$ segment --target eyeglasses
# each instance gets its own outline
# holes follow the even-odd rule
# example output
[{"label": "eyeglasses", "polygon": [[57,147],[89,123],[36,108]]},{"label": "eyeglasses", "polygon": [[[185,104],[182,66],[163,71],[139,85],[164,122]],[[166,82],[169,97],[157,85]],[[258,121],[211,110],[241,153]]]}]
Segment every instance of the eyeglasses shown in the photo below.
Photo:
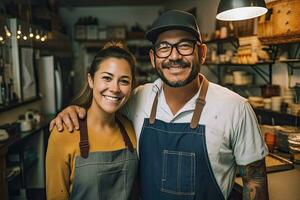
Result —
[{"label": "eyeglasses", "polygon": [[188,56],[194,53],[195,45],[198,42],[195,40],[183,40],[173,44],[171,44],[167,42],[161,42],[155,45],[154,45],[153,49],[155,53],[156,56],[160,58],[166,58],[170,56],[174,47],[175,47],[178,53],[183,56]]}]

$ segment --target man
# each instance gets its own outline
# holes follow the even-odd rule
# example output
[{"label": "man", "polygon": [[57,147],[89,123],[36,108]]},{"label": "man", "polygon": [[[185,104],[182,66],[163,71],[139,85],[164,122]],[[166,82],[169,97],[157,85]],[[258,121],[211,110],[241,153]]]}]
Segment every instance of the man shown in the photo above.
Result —
[{"label": "man", "polygon": [[[201,64],[205,61],[207,49],[206,45],[202,43],[199,30],[195,19],[191,14],[176,10],[172,10],[164,13],[154,22],[151,29],[146,33],[146,37],[154,44],[150,52],[151,63],[158,73],[160,78],[153,83],[140,86],[134,91],[131,99],[123,111],[133,122],[139,143],[140,167],[139,179],[141,196],[142,200],[179,199],[227,199],[233,187],[236,169],[238,165],[243,181],[243,199],[268,199],[266,170],[264,158],[268,153],[267,149],[261,136],[255,115],[247,100],[227,89],[207,81],[205,77],[199,73]],[[63,111],[51,122],[50,129],[55,125],[62,130],[62,119],[68,128],[78,127],[77,115],[82,117],[86,114],[83,109],[76,106],[71,106]]]}]

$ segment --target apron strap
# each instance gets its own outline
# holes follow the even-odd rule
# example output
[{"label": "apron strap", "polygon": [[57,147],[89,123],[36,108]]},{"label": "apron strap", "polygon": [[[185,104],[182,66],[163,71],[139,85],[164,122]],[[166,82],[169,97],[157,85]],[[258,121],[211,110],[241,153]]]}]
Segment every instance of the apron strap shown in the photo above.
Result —
[{"label": "apron strap", "polygon": [[157,108],[158,102],[158,92],[157,92],[153,103],[150,115],[150,119],[149,120],[150,124],[153,124],[155,121]]},{"label": "apron strap", "polygon": [[116,123],[117,123],[120,129],[120,131],[122,135],[123,139],[125,143],[125,145],[132,153],[134,150],[134,148],[132,143],[129,137],[125,128],[119,119],[116,116],[115,120],[116,118]]},{"label": "apron strap", "polygon": [[202,84],[199,96],[196,100],[196,104],[192,119],[190,124],[190,128],[194,129],[198,126],[201,115],[204,107],[206,103],[205,99],[206,97],[207,92],[209,83],[207,79],[203,76]]},{"label": "apron strap", "polygon": [[[87,158],[89,154],[89,146],[87,128],[87,122],[86,117],[85,119],[81,119],[79,120],[80,130],[80,140],[79,145],[80,149],[80,153],[83,158]],[[116,118],[116,122],[118,125],[124,141],[125,142],[125,146],[132,152],[134,151],[134,148],[132,143],[128,135],[126,130],[123,125],[118,118]]]},{"label": "apron strap", "polygon": [[80,149],[80,153],[83,158],[87,158],[89,154],[89,144],[88,140],[87,125],[87,120],[86,120],[87,118],[83,119],[79,119],[80,131],[80,140],[79,145]]},{"label": "apron strap", "polygon": [[[201,76],[202,78],[201,90],[200,91],[199,96],[196,100],[196,104],[192,119],[190,124],[190,128],[195,129],[198,125],[202,112],[206,102],[205,100],[208,88],[209,83],[207,79],[203,76]],[[149,120],[150,124],[153,124],[155,121],[157,108],[158,102],[158,92],[157,92],[153,103],[150,115],[150,119]]]}]

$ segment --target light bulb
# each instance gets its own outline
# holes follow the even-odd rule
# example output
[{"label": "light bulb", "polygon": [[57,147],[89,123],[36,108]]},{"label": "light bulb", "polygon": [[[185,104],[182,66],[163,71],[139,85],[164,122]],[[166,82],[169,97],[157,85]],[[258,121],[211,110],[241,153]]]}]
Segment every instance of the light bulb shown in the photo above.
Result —
[{"label": "light bulb", "polygon": [[7,26],[6,25],[4,26],[5,32],[7,37],[11,37],[12,34],[11,33]]},{"label": "light bulb", "polygon": [[32,38],[34,37],[34,34],[32,32],[32,28],[30,26],[29,31],[29,37]]},{"label": "light bulb", "polygon": [[19,39],[22,37],[19,35],[17,35],[16,38]]},{"label": "light bulb", "polygon": [[36,32],[35,39],[38,40],[40,39],[40,36],[38,30],[36,30]]},{"label": "light bulb", "polygon": [[25,34],[23,37],[23,40],[27,40],[27,36]]},{"label": "light bulb", "polygon": [[3,41],[4,39],[1,35],[0,37],[0,41]]},{"label": "light bulb", "polygon": [[18,26],[17,34],[20,35],[21,35],[22,31],[21,33],[21,25]]},{"label": "light bulb", "polygon": [[43,35],[41,38],[42,43],[43,42],[45,41],[45,37]]}]

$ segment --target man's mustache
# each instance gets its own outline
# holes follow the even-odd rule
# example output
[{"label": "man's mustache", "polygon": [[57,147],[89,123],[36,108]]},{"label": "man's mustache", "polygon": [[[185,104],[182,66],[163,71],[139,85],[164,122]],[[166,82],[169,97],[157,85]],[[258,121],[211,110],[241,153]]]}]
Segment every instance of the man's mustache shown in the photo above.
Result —
[{"label": "man's mustache", "polygon": [[163,63],[162,64],[162,68],[164,69],[168,69],[175,65],[176,66],[180,66],[181,68],[185,68],[190,67],[190,64],[186,62],[183,60],[178,60],[174,61],[170,61]]}]

